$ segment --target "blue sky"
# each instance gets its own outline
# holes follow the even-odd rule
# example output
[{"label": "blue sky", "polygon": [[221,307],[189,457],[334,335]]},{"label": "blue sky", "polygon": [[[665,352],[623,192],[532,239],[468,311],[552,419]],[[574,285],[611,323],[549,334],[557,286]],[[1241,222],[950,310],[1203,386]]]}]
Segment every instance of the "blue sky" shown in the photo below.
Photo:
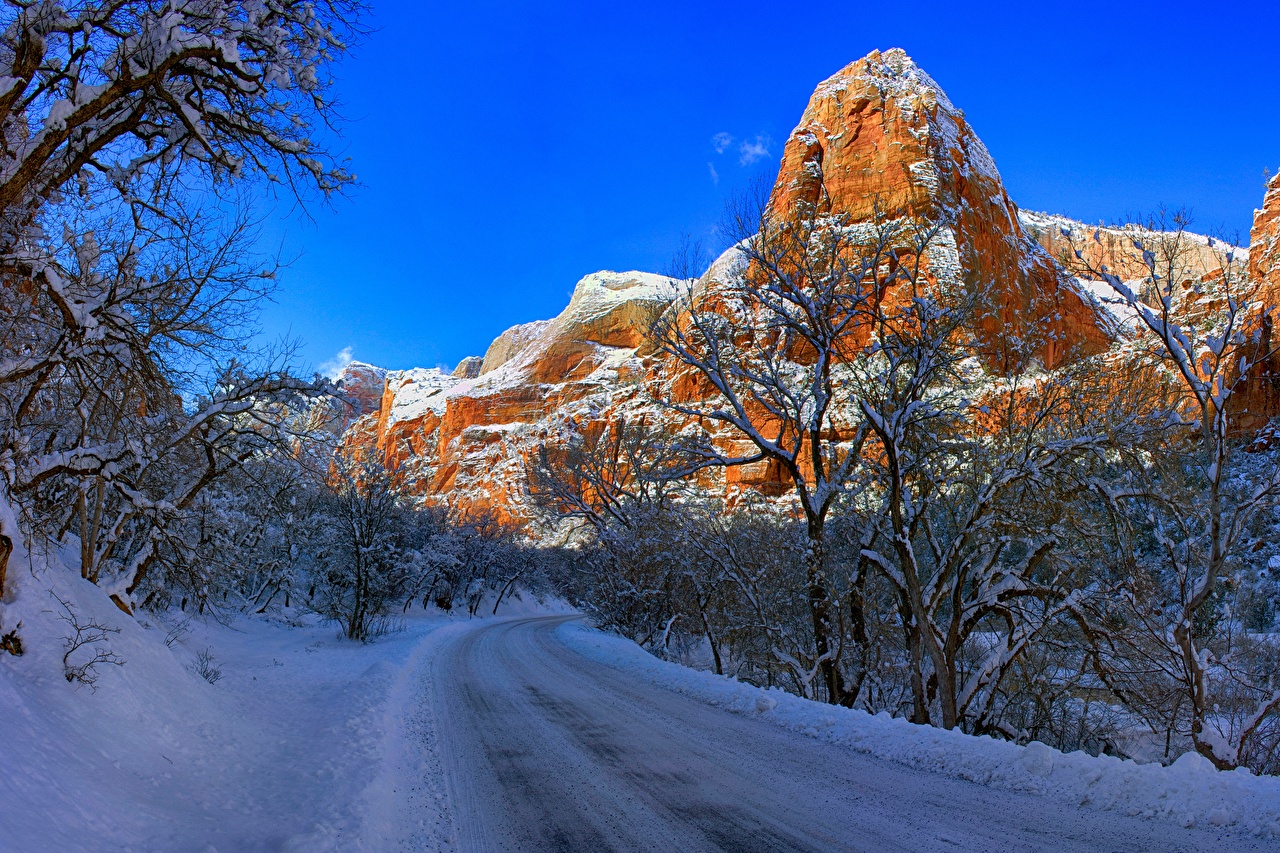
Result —
[{"label": "blue sky", "polygon": [[555,316],[581,276],[600,269],[662,271],[684,233],[709,237],[728,196],[758,173],[775,174],[782,147],[817,83],[875,48],[902,47],[944,88],[990,149],[1014,201],[1024,207],[1107,221],[1167,204],[1192,207],[1198,228],[1246,233],[1263,191],[1263,168],[1280,168],[1280,12],[1274,3],[966,3],[850,2],[449,3],[373,0],[372,34],[341,67],[337,92],[348,120],[339,144],[362,184],[330,208],[313,207],[310,221],[282,204],[263,228],[264,247],[294,258],[261,322],[263,336],[301,338],[303,361],[316,367],[346,348],[356,359],[394,368],[456,364],[515,323]]}]

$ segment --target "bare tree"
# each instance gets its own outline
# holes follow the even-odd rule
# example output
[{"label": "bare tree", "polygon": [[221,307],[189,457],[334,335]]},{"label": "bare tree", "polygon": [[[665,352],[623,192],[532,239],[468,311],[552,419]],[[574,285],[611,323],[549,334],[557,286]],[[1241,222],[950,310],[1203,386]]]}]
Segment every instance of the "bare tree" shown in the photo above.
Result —
[{"label": "bare tree", "polygon": [[[73,5],[6,0],[0,11],[0,68],[9,83],[0,98],[0,202],[9,251],[22,242],[45,204],[74,184],[101,178],[128,194],[130,180],[157,165],[191,167],[217,178],[232,178],[253,171],[300,191],[305,183],[325,193],[341,189],[353,179],[314,139],[315,129],[333,118],[328,71],[359,32],[357,0],[280,0],[251,4],[221,2],[176,5],[165,0],[100,0]],[[29,275],[44,277],[40,263],[32,259]],[[56,281],[42,282],[57,297]]]},{"label": "bare tree", "polygon": [[[8,81],[0,95],[0,381],[0,500],[18,504],[29,534],[79,537],[84,576],[104,585],[125,611],[156,560],[190,549],[177,523],[203,491],[283,432],[282,407],[322,389],[288,375],[287,358],[258,357],[244,349],[245,333],[274,273],[275,263],[260,264],[247,249],[257,228],[237,187],[251,180],[279,186],[295,198],[336,193],[354,179],[319,140],[337,116],[328,94],[330,68],[360,33],[358,1],[178,4],[151,0],[63,4],[8,1],[0,5],[0,74]],[[24,531],[4,529],[0,534],[10,540]]]},{"label": "bare tree", "polygon": [[119,633],[119,629],[106,626],[96,621],[87,621],[66,601],[53,595],[62,612],[57,614],[71,632],[64,640],[63,668],[64,676],[68,682],[83,684],[95,690],[103,666],[121,666],[126,662],[110,649],[110,635]]},{"label": "bare tree", "polygon": [[[717,443],[711,436],[689,449],[695,466],[735,466],[764,462],[777,466],[791,484],[807,529],[806,583],[815,649],[812,662],[830,703],[850,703],[841,672],[842,642],[832,598],[825,539],[826,520],[858,463],[869,428],[859,415],[843,368],[867,342],[868,323],[875,305],[898,286],[920,280],[927,271],[925,256],[939,226],[877,212],[871,223],[854,223],[848,216],[803,205],[792,211],[771,210],[762,198],[740,201],[729,213],[727,230],[734,243],[729,263],[716,265],[701,283],[680,272],[686,292],[654,327],[655,345],[695,379],[696,391],[663,400],[671,410],[713,427],[727,427],[732,441]],[[751,448],[744,453],[733,449],[740,438]]]},{"label": "bare tree", "polygon": [[[895,588],[909,661],[914,721],[952,728],[963,723],[981,730],[995,699],[997,685],[1039,635],[1089,592],[1088,583],[1079,589],[1073,563],[1052,558],[1060,540],[1053,529],[1079,476],[1072,471],[1081,461],[1104,452],[1118,425],[1105,431],[1071,417],[1082,396],[1081,368],[1060,368],[1052,375],[1019,371],[1007,377],[990,377],[975,364],[981,346],[968,329],[984,295],[980,289],[948,296],[931,287],[880,305],[873,335],[875,346],[853,365],[860,406],[872,432],[861,495],[853,502],[853,513],[864,518],[861,552]],[[974,641],[979,632],[999,638],[979,648]]]},{"label": "bare tree", "polygon": [[528,469],[528,491],[535,504],[550,512],[556,518],[582,519],[599,533],[612,524],[632,527],[634,514],[639,510],[666,506],[676,485],[677,476],[688,467],[679,439],[662,423],[649,423],[643,415],[630,420],[625,417],[585,429],[567,421],[552,439],[540,443]]},{"label": "bare tree", "polygon": [[406,509],[400,487],[392,473],[372,462],[348,460],[336,457],[321,512],[328,533],[321,540],[319,559],[320,585],[315,604],[321,614],[340,623],[348,638],[364,642],[370,638],[375,619],[383,615],[405,593],[410,579],[399,553],[399,534]]},{"label": "bare tree", "polygon": [[[1280,691],[1264,671],[1250,672],[1209,627],[1221,586],[1240,558],[1251,523],[1280,496],[1280,474],[1274,469],[1240,477],[1239,423],[1251,381],[1276,352],[1269,338],[1271,307],[1259,303],[1259,282],[1249,281],[1230,244],[1207,240],[1219,259],[1219,269],[1203,276],[1194,271],[1187,253],[1189,216],[1180,211],[1125,228],[1141,278],[1125,281],[1106,267],[1089,265],[1087,247],[1076,235],[1074,255],[1083,272],[1107,283],[1132,324],[1132,338],[1125,347],[1135,368],[1174,391],[1163,442],[1145,463],[1132,467],[1128,481],[1098,487],[1110,508],[1152,537],[1152,572],[1136,570],[1130,593],[1137,629],[1143,636],[1122,643],[1124,654],[1101,661],[1123,695],[1145,692],[1131,677],[1134,660],[1154,661],[1159,682],[1173,686],[1168,701],[1158,703],[1170,714],[1172,728],[1184,728],[1196,750],[1222,769],[1238,766],[1256,738],[1280,710]],[[1230,705],[1248,702],[1248,712],[1232,713]]]},{"label": "bare tree", "polygon": [[683,470],[678,442],[661,423],[653,424],[642,418],[621,419],[585,431],[570,421],[539,447],[528,467],[528,486],[531,499],[548,516],[544,522],[554,525],[563,519],[576,519],[590,535],[588,546],[574,562],[581,569],[570,595],[595,614],[599,624],[619,631],[646,647],[657,639],[664,648],[675,619],[673,592],[674,577],[678,570],[669,556],[678,533],[671,499],[676,475]]}]

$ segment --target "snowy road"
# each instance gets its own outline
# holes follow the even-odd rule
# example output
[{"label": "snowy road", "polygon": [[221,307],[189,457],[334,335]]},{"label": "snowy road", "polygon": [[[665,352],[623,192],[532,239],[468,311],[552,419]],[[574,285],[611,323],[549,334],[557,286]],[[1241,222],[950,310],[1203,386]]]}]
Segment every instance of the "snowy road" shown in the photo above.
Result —
[{"label": "snowy road", "polygon": [[457,634],[436,655],[429,680],[456,835],[455,849],[470,851],[523,850],[704,850],[767,851],[1018,850],[1095,851],[1267,849],[1265,841],[1179,827],[1088,808],[1067,807],[1051,798],[1009,793],[916,770],[820,742],[761,721],[738,716],[654,686],[579,655],[561,642],[554,630],[569,617],[556,616],[493,623]]}]

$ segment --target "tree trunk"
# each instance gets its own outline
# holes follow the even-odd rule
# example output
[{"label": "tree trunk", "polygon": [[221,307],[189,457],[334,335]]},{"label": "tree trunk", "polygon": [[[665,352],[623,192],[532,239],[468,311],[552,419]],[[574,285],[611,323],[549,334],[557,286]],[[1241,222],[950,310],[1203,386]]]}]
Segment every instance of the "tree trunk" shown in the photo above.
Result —
[{"label": "tree trunk", "polygon": [[12,541],[7,535],[0,534],[0,599],[2,599],[6,591],[7,571],[8,561],[13,549]]},{"label": "tree trunk", "polygon": [[496,616],[497,611],[500,604],[504,597],[521,575],[518,571],[503,587],[493,607],[492,615]]},{"label": "tree trunk", "polygon": [[921,665],[923,660],[918,627],[906,592],[899,590],[899,612],[908,653],[913,706],[911,722],[926,725],[931,723],[929,708]]},{"label": "tree trunk", "polygon": [[808,522],[808,558],[807,573],[808,595],[820,672],[827,692],[827,702],[831,704],[842,704],[844,692],[838,661],[831,648],[830,607],[825,574],[825,549],[823,539],[824,526],[821,518],[811,516]]},{"label": "tree trunk", "polygon": [[366,571],[361,560],[357,555],[355,577],[354,599],[348,627],[348,638],[355,640],[364,640],[365,580]]},{"label": "tree trunk", "polygon": [[718,675],[723,675],[723,666],[718,641],[711,627],[708,617],[706,603],[698,596],[699,612],[700,618],[704,627],[704,632],[706,636],[713,655],[715,673]]},{"label": "tree trunk", "polygon": [[866,558],[860,558],[859,562],[858,573],[849,591],[848,600],[850,615],[850,630],[852,641],[856,647],[856,662],[857,670],[852,685],[847,688],[843,704],[847,707],[851,707],[856,703],[865,680],[869,662],[870,646],[866,630],[865,593],[867,571]]}]

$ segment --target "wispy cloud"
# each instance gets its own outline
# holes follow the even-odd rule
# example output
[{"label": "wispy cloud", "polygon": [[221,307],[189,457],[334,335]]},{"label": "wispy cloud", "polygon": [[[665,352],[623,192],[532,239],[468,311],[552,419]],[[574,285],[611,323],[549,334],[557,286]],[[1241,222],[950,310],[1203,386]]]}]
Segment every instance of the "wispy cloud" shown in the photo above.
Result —
[{"label": "wispy cloud", "polygon": [[707,164],[712,182],[716,185],[719,183],[720,177],[712,162],[708,162]]},{"label": "wispy cloud", "polygon": [[320,374],[331,380],[336,380],[341,373],[353,360],[353,346],[345,346],[330,359],[320,364],[317,370]]},{"label": "wispy cloud", "polygon": [[770,156],[770,147],[773,143],[771,138],[766,135],[757,135],[754,140],[744,140],[739,147],[739,162],[741,166],[746,166],[766,157]]},{"label": "wispy cloud", "polygon": [[714,135],[711,141],[716,154],[722,154],[731,146],[735,140],[734,136],[726,132],[721,132]]}]

